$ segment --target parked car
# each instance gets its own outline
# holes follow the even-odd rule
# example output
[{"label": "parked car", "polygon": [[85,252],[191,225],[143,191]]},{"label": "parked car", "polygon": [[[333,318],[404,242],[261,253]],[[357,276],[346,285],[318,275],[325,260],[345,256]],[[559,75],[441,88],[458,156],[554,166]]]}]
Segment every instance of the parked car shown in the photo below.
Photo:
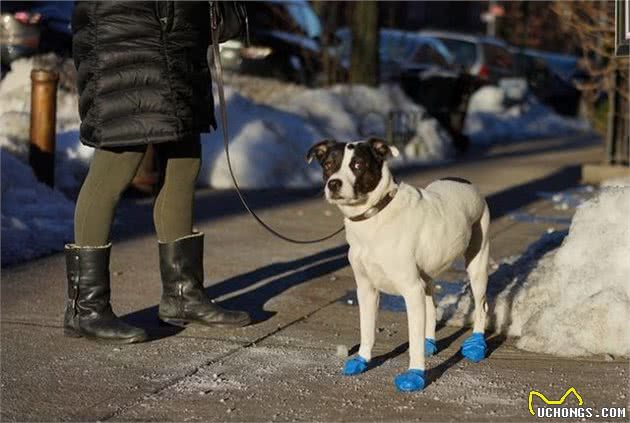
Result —
[{"label": "parked car", "polygon": [[[445,46],[440,41],[430,37],[424,37],[412,32],[386,28],[379,31],[379,74],[381,82],[399,82],[401,74],[408,68],[421,69],[435,69],[450,70],[454,68],[454,58]],[[340,65],[349,70],[351,53],[351,36],[349,28],[341,28],[336,33],[338,44],[337,48]]]},{"label": "parked car", "polygon": [[551,67],[545,59],[545,55],[535,50],[514,48],[512,50],[515,60],[515,65],[516,73],[526,79],[530,90],[542,103],[547,105],[559,113],[564,115],[573,116],[577,115],[581,93],[570,79],[563,77]]},{"label": "parked car", "polygon": [[[462,132],[469,94],[472,90],[471,84],[472,80],[456,63],[454,57],[440,40],[412,32],[390,29],[380,29],[379,40],[380,82],[398,83],[406,94],[417,103],[421,105],[447,129],[453,138],[456,149],[464,152],[468,146],[468,140]],[[335,33],[340,42],[339,54],[341,63],[349,67],[351,51],[350,29],[344,28]]]},{"label": "parked car", "polygon": [[231,40],[220,46],[222,63],[226,69],[236,72],[276,78],[288,81],[310,85],[314,84],[322,67],[322,49],[320,41],[322,30],[320,20],[307,1],[300,0],[276,1],[245,2],[248,15],[249,35],[249,46],[245,41]]},{"label": "parked car", "polygon": [[73,6],[73,2],[63,1],[3,1],[0,22],[0,53],[2,65],[2,75],[10,69],[11,62],[19,58],[41,53],[54,52],[62,56],[71,56],[72,38],[70,25]]},{"label": "parked car", "polygon": [[455,61],[466,70],[469,74],[478,78],[479,85],[486,83],[490,83],[497,84],[499,79],[514,77],[514,59],[506,43],[494,37],[482,36],[454,32],[440,31],[421,31],[419,34],[436,38],[444,43],[455,58]]}]

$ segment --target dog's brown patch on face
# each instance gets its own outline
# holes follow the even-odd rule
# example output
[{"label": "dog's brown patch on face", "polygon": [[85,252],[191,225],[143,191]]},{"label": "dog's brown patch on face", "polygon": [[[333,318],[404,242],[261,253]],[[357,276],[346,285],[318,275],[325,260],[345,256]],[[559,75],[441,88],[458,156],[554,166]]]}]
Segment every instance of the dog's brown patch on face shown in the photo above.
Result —
[{"label": "dog's brown patch on face", "polygon": [[368,143],[360,143],[355,145],[354,153],[349,165],[356,178],[354,185],[354,190],[357,195],[363,195],[368,193],[375,189],[379,182],[382,176],[382,172],[383,160],[376,155],[371,147]]},{"label": "dog's brown patch on face", "polygon": [[326,155],[321,162],[321,165],[323,169],[323,178],[325,182],[329,177],[340,169],[343,160],[345,149],[346,143],[337,143],[330,148],[329,148]]}]

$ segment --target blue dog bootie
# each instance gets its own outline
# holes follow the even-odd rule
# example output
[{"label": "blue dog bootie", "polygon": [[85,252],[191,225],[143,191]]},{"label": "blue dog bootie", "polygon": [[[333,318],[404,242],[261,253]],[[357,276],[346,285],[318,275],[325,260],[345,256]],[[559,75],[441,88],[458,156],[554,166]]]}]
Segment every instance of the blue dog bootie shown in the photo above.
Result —
[{"label": "blue dog bootie", "polygon": [[343,370],[343,375],[349,376],[353,376],[362,373],[367,369],[368,361],[358,355],[357,356],[346,361]]},{"label": "blue dog bootie", "polygon": [[434,355],[437,353],[437,349],[436,340],[432,338],[427,338],[426,337],[424,347],[425,345],[425,357],[429,357]]},{"label": "blue dog bootie", "polygon": [[412,392],[422,390],[425,386],[425,371],[423,370],[411,369],[399,375],[394,379],[395,385],[399,391],[406,392]]},{"label": "blue dog bootie", "polygon": [[462,355],[470,361],[473,362],[479,362],[483,360],[486,356],[487,345],[483,333],[474,333],[466,339],[462,345],[461,350]]}]

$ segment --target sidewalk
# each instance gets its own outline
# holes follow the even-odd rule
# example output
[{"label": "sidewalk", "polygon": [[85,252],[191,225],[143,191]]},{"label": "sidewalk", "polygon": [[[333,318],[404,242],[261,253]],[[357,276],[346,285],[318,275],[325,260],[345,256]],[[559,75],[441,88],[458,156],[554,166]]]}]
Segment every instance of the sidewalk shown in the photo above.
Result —
[{"label": "sidewalk", "polygon": [[[510,421],[533,420],[526,408],[529,389],[538,390],[556,400],[573,385],[589,407],[627,407],[628,361],[602,358],[564,359],[516,350],[511,339],[490,338],[491,356],[479,365],[461,361],[457,351],[468,330],[443,327],[438,333],[439,354],[428,361],[430,385],[421,393],[404,395],[395,391],[392,378],[407,367],[405,314],[381,311],[375,354],[384,359],[383,364],[359,377],[347,378],[339,375],[343,360],[335,355],[337,345],[355,346],[359,341],[358,308],[338,302],[354,285],[342,236],[318,245],[291,245],[272,238],[240,209],[233,192],[199,192],[199,230],[206,232],[205,263],[209,292],[229,307],[247,308],[259,323],[233,331],[193,327],[180,331],[158,326],[156,317],[160,291],[156,238],[150,230],[150,201],[128,203],[121,209],[131,217],[121,227],[120,238],[112,252],[113,304],[116,312],[132,323],[146,327],[154,339],[146,344],[116,347],[61,337],[61,325],[65,288],[63,255],[58,255],[3,270],[1,288],[2,420],[33,421],[139,420],[266,421],[274,420],[339,421],[415,420],[432,421]],[[491,255],[495,260],[520,253],[550,225],[514,221],[507,216],[512,211],[549,210],[549,203],[537,198],[536,191],[554,191],[574,185],[579,177],[578,163],[598,160],[602,149],[583,138],[520,143],[494,149],[475,159],[442,166],[398,172],[402,180],[421,185],[439,177],[458,176],[472,180],[487,196],[493,212]],[[263,191],[250,194],[262,217],[281,232],[308,239],[331,232],[341,224],[339,212],[319,198],[298,198],[290,192]],[[444,279],[461,277],[457,272],[449,272]]]}]

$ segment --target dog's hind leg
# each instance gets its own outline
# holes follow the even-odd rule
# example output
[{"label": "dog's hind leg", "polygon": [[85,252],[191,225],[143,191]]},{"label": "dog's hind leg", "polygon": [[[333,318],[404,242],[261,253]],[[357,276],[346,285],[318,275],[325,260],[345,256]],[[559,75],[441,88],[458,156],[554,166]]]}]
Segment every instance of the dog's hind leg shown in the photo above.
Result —
[{"label": "dog's hind leg", "polygon": [[486,298],[486,293],[488,277],[489,243],[489,222],[490,218],[487,205],[480,219],[473,227],[470,243],[465,255],[467,270],[470,280],[475,305],[473,333],[464,343],[462,347],[462,353],[465,357],[474,362],[481,361],[485,356],[487,346],[484,337],[484,333],[486,322],[486,317],[488,308]]}]

